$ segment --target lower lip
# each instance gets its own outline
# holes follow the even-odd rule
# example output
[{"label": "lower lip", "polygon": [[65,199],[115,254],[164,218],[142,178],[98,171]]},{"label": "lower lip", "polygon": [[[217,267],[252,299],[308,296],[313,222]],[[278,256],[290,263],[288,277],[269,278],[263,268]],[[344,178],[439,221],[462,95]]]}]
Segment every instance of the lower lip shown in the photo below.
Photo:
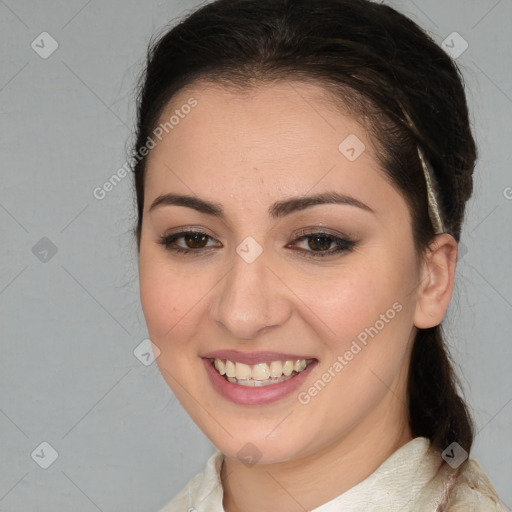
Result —
[{"label": "lower lip", "polygon": [[210,360],[203,358],[203,362],[207,373],[215,390],[225,398],[237,404],[250,405],[258,405],[271,403],[281,399],[289,395],[303,384],[305,380],[313,368],[317,364],[316,360],[310,364],[301,372],[294,377],[279,383],[260,387],[249,387],[232,383],[228,381],[216,371]]}]

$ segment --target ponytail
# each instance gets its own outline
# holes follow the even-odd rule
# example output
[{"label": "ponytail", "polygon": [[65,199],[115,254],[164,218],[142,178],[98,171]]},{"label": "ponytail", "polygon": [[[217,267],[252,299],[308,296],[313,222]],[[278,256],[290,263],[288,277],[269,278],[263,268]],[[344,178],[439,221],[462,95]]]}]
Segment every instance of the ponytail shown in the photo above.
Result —
[{"label": "ponytail", "polygon": [[457,391],[456,386],[461,386],[455,373],[439,326],[418,330],[412,350],[408,380],[409,419],[413,437],[421,436],[429,438],[434,447],[443,450],[455,441],[469,453],[473,442],[474,428],[472,420],[466,404]]}]

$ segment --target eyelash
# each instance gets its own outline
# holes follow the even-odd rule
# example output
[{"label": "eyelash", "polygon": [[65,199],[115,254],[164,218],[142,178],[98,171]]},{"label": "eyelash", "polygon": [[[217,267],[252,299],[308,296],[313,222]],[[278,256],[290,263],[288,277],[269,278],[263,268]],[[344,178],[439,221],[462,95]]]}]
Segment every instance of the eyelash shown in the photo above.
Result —
[{"label": "eyelash", "polygon": [[[302,249],[298,250],[307,257],[320,258],[353,250],[356,245],[356,242],[321,231],[312,231],[308,232],[302,231],[298,234],[301,235],[292,242],[295,243],[300,242],[309,238],[326,238],[329,242],[337,245],[337,249],[324,251],[317,251]],[[200,256],[203,251],[211,249],[211,246],[194,249],[187,249],[173,244],[179,239],[187,235],[201,235],[211,239],[209,235],[203,232],[195,230],[185,231],[161,237],[158,243],[163,246],[168,250],[179,254]]]}]

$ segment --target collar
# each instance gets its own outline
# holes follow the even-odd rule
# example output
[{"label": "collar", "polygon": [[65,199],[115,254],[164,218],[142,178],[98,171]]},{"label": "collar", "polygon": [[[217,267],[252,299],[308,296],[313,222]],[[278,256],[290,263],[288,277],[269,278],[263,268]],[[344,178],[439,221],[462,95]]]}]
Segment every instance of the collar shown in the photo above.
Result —
[{"label": "collar", "polygon": [[[416,437],[398,449],[365,479],[337,497],[315,508],[312,512],[336,512],[343,509],[355,512],[369,512],[386,510],[387,512],[417,510],[419,505],[427,505],[432,501],[425,498],[422,491],[433,481],[443,461],[438,453],[430,449],[430,441],[424,437]],[[191,495],[191,509],[200,512],[225,512],[222,505],[223,491],[220,474],[224,458],[222,453],[218,451],[208,459],[201,479]],[[440,489],[432,490],[431,495],[435,498]]]}]

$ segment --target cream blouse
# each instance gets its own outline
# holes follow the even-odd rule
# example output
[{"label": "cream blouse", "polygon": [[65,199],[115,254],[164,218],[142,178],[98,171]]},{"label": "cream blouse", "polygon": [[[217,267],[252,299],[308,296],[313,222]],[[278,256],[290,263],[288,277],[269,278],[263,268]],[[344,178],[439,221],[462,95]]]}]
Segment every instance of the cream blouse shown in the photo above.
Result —
[{"label": "cream blouse", "polygon": [[[430,441],[424,437],[417,437],[401,447],[380,465],[371,475],[342,494],[310,512],[443,512],[505,512],[505,508],[501,503],[493,487],[476,461],[469,459],[455,470],[443,460],[439,452],[430,449]],[[159,512],[225,512],[222,504],[223,494],[220,473],[224,457],[220,451],[209,457],[204,471],[192,478],[186,487],[169,503]]]}]

